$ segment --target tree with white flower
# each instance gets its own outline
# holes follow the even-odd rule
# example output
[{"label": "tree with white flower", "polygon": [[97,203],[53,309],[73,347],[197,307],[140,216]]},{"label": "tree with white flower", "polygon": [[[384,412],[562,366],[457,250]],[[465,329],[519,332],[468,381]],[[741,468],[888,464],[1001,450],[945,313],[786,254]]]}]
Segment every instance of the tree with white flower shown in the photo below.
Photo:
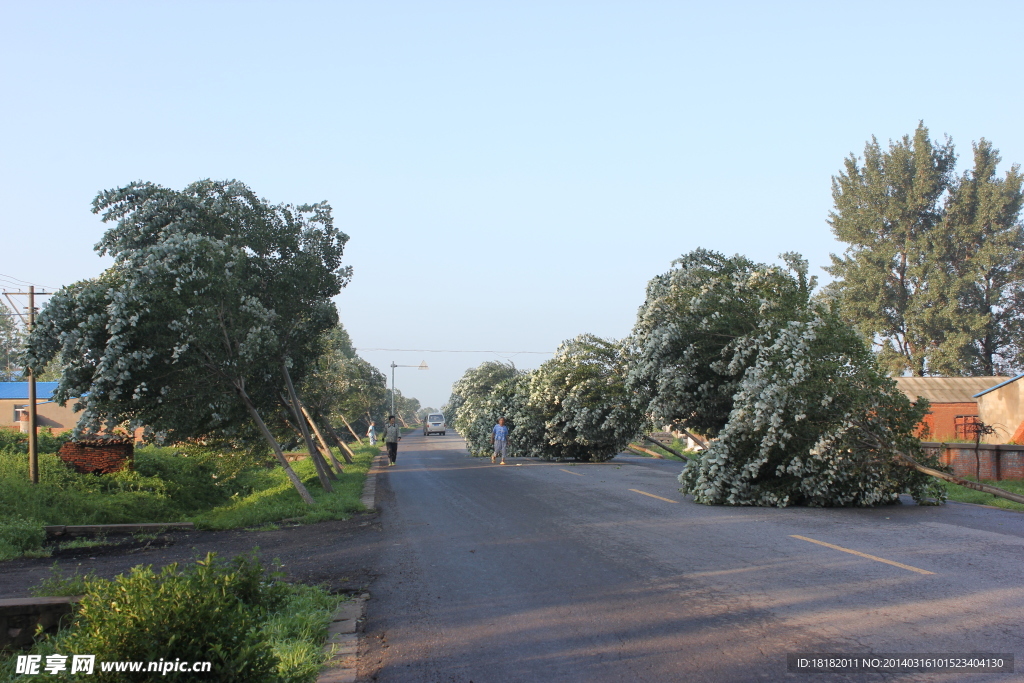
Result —
[{"label": "tree with white flower", "polygon": [[815,280],[807,276],[807,263],[796,254],[783,254],[787,268],[753,262],[740,255],[730,257],[700,248],[675,260],[669,271],[650,280],[645,301],[638,311],[637,321],[627,342],[630,361],[625,387],[655,424],[675,424],[712,436],[723,428],[729,418],[733,398],[746,367],[753,361],[745,340],[753,335],[764,334],[804,316]]},{"label": "tree with white flower", "polygon": [[946,492],[935,479],[906,467],[904,456],[927,461],[913,432],[927,410],[927,403],[912,404],[879,369],[876,360],[857,333],[830,310],[812,306],[806,320],[793,320],[771,334],[752,334],[737,344],[737,353],[752,360],[741,376],[727,423],[702,456],[688,464],[678,480],[697,502],[709,504],[754,505],[867,506],[897,501],[899,493],[910,493],[918,502],[943,501]]},{"label": "tree with white flower", "polygon": [[644,422],[643,413],[625,386],[626,365],[622,343],[588,334],[584,334],[561,344],[555,357],[541,365],[530,377],[529,406],[544,422],[544,451],[550,456],[572,458],[582,461],[604,461],[612,458],[640,433]]},{"label": "tree with white flower", "polygon": [[327,203],[300,206],[267,204],[242,183],[204,180],[177,191],[142,181],[98,194],[92,209],[114,224],[96,247],[99,253],[112,255],[116,262],[98,278],[66,287],[54,295],[39,317],[28,344],[26,363],[38,369],[57,356],[65,367],[55,398],[63,403],[74,398],[85,413],[78,429],[93,430],[112,425],[145,426],[149,438],[176,440],[245,434],[250,419],[271,448],[303,500],[314,502],[292,470],[261,414],[279,410],[285,369],[299,382],[317,357],[319,335],[337,323],[337,312],[330,300],[349,282],[350,269],[340,264],[347,236],[335,229]]}]

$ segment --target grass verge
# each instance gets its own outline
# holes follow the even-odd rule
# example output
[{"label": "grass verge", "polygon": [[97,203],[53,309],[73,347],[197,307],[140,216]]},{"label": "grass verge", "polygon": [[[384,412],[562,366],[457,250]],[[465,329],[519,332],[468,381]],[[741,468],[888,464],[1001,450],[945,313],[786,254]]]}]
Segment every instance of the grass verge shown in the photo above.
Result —
[{"label": "grass verge", "polygon": [[[949,482],[942,481],[943,485],[946,487],[949,500],[960,502],[988,505],[1005,509],[1024,512],[1024,505]],[[982,482],[1014,493],[1024,495],[1024,481],[1010,480],[993,481],[983,479]],[[963,477],[973,481],[974,477]]]},{"label": "grass verge", "polygon": [[76,474],[53,454],[39,454],[41,484],[29,483],[26,456],[12,448],[0,449],[0,561],[22,556],[48,556],[43,525],[146,523],[191,521],[204,530],[258,526],[283,520],[311,523],[329,519],[344,519],[364,509],[359,500],[368,468],[380,449],[372,445],[353,446],[355,463],[346,465],[329,494],[321,488],[312,462],[307,459],[293,463],[293,468],[317,502],[312,507],[304,504],[279,466],[265,467],[245,461],[228,453],[189,458],[187,453],[171,448],[144,447],[137,450],[134,470],[107,475]]},{"label": "grass verge", "polygon": [[[364,508],[360,501],[363,485],[372,460],[380,451],[379,446],[353,445],[354,463],[345,465],[345,470],[332,484],[334,491],[329,494],[321,488],[312,462],[308,459],[293,463],[293,468],[307,487],[316,502],[312,507],[302,502],[281,468],[267,471],[266,486],[230,502],[189,518],[200,528],[223,529],[255,526],[286,520],[298,523],[312,523],[332,519],[345,519]],[[339,461],[343,461],[342,455],[335,453]]]}]

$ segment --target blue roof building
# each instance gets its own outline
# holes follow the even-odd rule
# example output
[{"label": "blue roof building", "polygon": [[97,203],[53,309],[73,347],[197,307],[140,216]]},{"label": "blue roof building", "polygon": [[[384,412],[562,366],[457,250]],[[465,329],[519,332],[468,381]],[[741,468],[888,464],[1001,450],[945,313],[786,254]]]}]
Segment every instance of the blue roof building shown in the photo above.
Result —
[{"label": "blue roof building", "polygon": [[[29,386],[29,382],[0,382],[0,400],[28,400]],[[36,396],[38,401],[50,401],[57,388],[59,382],[36,382]]]}]

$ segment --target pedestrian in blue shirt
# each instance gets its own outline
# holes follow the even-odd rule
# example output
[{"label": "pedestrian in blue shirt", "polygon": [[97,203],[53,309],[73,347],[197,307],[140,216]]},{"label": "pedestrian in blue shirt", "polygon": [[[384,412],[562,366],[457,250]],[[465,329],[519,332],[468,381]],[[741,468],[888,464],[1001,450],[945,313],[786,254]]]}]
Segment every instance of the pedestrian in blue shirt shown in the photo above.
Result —
[{"label": "pedestrian in blue shirt", "polygon": [[505,458],[507,451],[507,446],[509,429],[505,424],[505,418],[499,418],[498,423],[492,428],[491,441],[494,451],[491,457],[492,463],[495,463],[497,456],[501,456],[500,464],[505,465]]}]

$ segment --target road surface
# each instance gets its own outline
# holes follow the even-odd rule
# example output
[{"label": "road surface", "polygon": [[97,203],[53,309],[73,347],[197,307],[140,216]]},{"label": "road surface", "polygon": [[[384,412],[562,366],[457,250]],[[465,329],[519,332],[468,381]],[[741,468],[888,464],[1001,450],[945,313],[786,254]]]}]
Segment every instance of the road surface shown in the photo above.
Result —
[{"label": "road surface", "polygon": [[462,439],[450,433],[446,437],[413,435],[403,438],[396,467],[385,470],[377,481],[383,533],[377,578],[372,588],[360,667],[361,679],[383,681],[588,681],[977,681],[1024,681],[1024,673],[807,674],[787,672],[787,653],[1014,653],[1017,672],[1024,672],[1024,514],[953,503],[940,507],[901,505],[873,509],[741,508],[698,506],[678,493],[679,462],[621,456],[606,464],[547,463],[521,459],[503,467],[467,455]]}]

